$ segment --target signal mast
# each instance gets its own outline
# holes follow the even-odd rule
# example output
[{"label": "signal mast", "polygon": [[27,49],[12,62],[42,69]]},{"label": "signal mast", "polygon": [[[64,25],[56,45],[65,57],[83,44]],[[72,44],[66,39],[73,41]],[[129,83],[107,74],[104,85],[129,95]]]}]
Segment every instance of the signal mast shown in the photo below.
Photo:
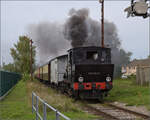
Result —
[{"label": "signal mast", "polygon": [[101,47],[105,48],[103,47],[105,47],[104,42],[104,0],[99,0],[99,1],[101,4]]}]

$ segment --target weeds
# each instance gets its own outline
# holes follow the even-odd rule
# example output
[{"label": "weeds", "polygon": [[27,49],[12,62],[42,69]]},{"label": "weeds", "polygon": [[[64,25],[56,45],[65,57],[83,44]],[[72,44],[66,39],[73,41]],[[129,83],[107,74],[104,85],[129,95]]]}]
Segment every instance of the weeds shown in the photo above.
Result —
[{"label": "weeds", "polygon": [[128,103],[126,104],[130,106],[135,105],[143,105],[149,109],[150,107],[150,88],[146,86],[139,86],[135,84],[134,83],[135,79],[134,75],[133,77],[131,77],[127,79],[118,79],[113,81],[113,88],[110,92],[108,97],[104,99],[106,99],[106,101],[118,101],[126,103]]},{"label": "weeds", "polygon": [[[81,106],[83,106],[83,104],[81,102],[77,101],[75,103],[74,99],[73,99],[69,97],[64,95],[56,90],[52,89],[53,88],[48,87],[45,85],[36,80],[32,81],[27,81],[27,91],[29,98],[28,96],[28,101],[30,105],[31,103],[31,97],[32,97],[31,95],[32,91],[34,92],[41,98],[49,104],[55,108],[69,117],[73,120],[91,120],[99,118],[98,116],[97,118],[97,116],[86,113],[81,110]],[[41,105],[40,103],[39,108],[41,113],[42,113],[43,107],[42,103]],[[50,113],[53,119],[55,114],[54,112],[52,115],[52,111],[49,111],[49,115]]]},{"label": "weeds", "polygon": [[27,102],[27,98],[25,86],[25,82],[21,80],[8,95],[9,96],[7,96],[1,101],[0,102],[0,119],[5,120],[33,120],[34,118],[34,116],[31,111],[32,111],[31,106],[28,106]]}]

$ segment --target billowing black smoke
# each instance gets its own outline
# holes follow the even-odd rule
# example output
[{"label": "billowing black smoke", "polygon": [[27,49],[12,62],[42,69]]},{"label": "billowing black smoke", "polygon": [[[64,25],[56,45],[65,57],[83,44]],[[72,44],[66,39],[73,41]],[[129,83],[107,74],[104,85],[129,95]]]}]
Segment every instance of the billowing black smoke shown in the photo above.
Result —
[{"label": "billowing black smoke", "polygon": [[[71,9],[69,13],[69,17],[66,23],[65,22],[64,32],[65,38],[71,42],[72,47],[85,46],[101,46],[101,26],[100,22],[96,21],[89,17],[89,10],[85,8],[79,10]],[[128,63],[130,59],[131,53],[127,53],[122,49],[121,48],[121,44],[120,40],[118,36],[118,32],[116,27],[114,23],[107,21],[105,21],[104,24],[104,39],[105,47],[110,47],[112,51],[112,61],[115,65],[115,73],[116,75],[120,73],[120,69],[122,64],[126,64]]]},{"label": "billowing black smoke", "polygon": [[[72,47],[87,46],[101,46],[101,27],[100,22],[96,21],[89,17],[89,9],[85,8],[77,10],[73,9],[72,8],[69,12],[69,17],[64,24],[62,24],[46,22],[38,23],[40,24],[29,25],[29,31],[30,37],[32,37],[38,49],[38,53],[37,54],[39,59],[38,62],[43,63],[44,63],[50,58],[59,55],[63,53],[68,49]],[[117,30],[115,24],[111,22],[105,20],[104,27],[104,37],[105,47],[110,47],[112,50],[112,61],[118,69],[116,71],[120,72],[120,67],[123,63],[124,64],[128,63],[131,55],[131,53],[128,53],[121,49],[121,43],[117,33]]]},{"label": "billowing black smoke", "polygon": [[[100,22],[96,21],[89,17],[89,10],[85,8],[79,10],[71,9],[69,13],[69,17],[64,26],[64,32],[65,38],[72,42],[71,43],[72,47],[85,46],[101,46],[101,27]],[[105,20],[104,26],[105,34],[104,36],[105,44],[108,48],[109,45],[111,48],[120,48],[120,41],[118,37],[117,30],[114,24],[110,22],[106,21]]]},{"label": "billowing black smoke", "polygon": [[81,9],[77,11],[75,9],[71,9],[69,13],[69,18],[65,24],[64,32],[65,38],[69,40],[70,42],[71,40],[71,43],[72,47],[76,47],[83,46],[85,43],[85,41],[87,37],[87,27],[86,22],[85,22],[88,16],[88,9],[84,9],[86,8],[82,9]]}]

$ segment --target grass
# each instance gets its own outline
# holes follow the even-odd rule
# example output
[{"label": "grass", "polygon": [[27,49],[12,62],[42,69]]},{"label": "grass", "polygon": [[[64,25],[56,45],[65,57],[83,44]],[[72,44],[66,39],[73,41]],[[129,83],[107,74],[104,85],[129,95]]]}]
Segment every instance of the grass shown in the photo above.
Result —
[{"label": "grass", "polygon": [[137,106],[142,105],[146,107],[150,110],[150,88],[147,86],[137,86],[135,83],[135,78],[133,77],[134,78],[124,79],[117,79],[113,81],[113,86],[114,86],[110,93],[109,92],[109,96],[106,98],[104,99],[107,101],[114,101],[112,102],[117,101],[127,103],[127,105],[131,106],[135,105]]},{"label": "grass", "polygon": [[[58,110],[73,120],[92,120],[100,118],[100,117],[83,112],[80,108],[84,106],[80,101],[74,101],[74,99],[68,97],[62,94],[57,91],[46,86],[35,80],[33,82],[29,81],[25,81],[21,80],[3,101],[0,101],[0,120],[34,120],[35,118],[35,114],[32,114],[31,101],[31,92],[33,91],[44,100]],[[131,79],[118,79],[114,80],[114,84],[113,82],[114,87],[111,91],[108,97],[105,98],[106,101],[117,101],[127,103],[127,105],[141,105],[146,106],[150,111],[150,92],[149,87],[144,87],[133,84],[134,78],[129,78]],[[49,120],[54,120],[55,118],[55,113],[51,111],[48,111],[48,116]],[[42,114],[42,104],[40,104],[40,111]]]},{"label": "grass", "polygon": [[[28,96],[30,96],[28,102],[29,100],[31,104],[31,92],[33,91],[44,100],[49,104],[51,105],[58,110],[70,118],[72,119],[70,120],[93,120],[99,118],[100,118],[100,117],[86,113],[81,110],[81,107],[84,106],[80,101],[76,101],[73,99],[69,97],[64,95],[53,89],[42,84],[36,80],[33,82],[29,82],[28,80],[27,86],[28,92]],[[53,115],[51,115],[51,119],[53,119],[54,120],[55,116],[54,112]],[[42,113],[42,105],[40,105],[40,110]],[[51,114],[51,113],[51,111],[48,113]]]},{"label": "grass", "polygon": [[27,94],[25,86],[26,86],[25,83],[26,82],[20,81],[15,87],[8,95],[9,96],[7,96],[1,101],[0,102],[0,119],[3,120],[33,120],[34,118],[34,114],[33,116],[31,109],[32,111],[31,106],[28,105],[27,100]]},{"label": "grass", "polygon": [[[34,120],[35,118],[35,114],[32,114],[31,94],[32,92],[33,91],[44,100],[58,110],[73,120],[93,120],[99,118],[101,118],[100,117],[84,112],[80,109],[83,105],[79,102],[75,102],[73,99],[66,96],[62,94],[57,91],[50,88],[42,84],[36,80],[32,81],[34,82],[29,81],[25,81],[21,80],[7,96],[1,101],[0,102],[0,120]],[[54,120],[55,118],[55,113],[49,110],[48,109],[48,114],[47,116],[49,120]],[[42,115],[42,105],[39,101],[39,110]]]}]

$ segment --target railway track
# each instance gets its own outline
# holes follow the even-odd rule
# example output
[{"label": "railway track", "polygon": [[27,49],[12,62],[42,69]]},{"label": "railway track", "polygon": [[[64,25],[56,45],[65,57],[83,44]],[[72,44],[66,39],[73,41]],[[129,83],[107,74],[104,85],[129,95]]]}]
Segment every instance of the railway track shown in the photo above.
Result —
[{"label": "railway track", "polygon": [[104,104],[86,104],[86,108],[88,109],[85,109],[89,112],[91,112],[97,115],[103,116],[106,120],[110,119],[108,120],[150,120],[150,116],[140,113],[133,111],[120,107],[117,106],[112,104],[106,103]]},{"label": "railway track", "polygon": [[[83,103],[85,107],[83,109],[86,111],[94,114],[99,115],[104,117],[104,120],[150,120],[150,116],[148,116],[148,115],[133,111],[132,111],[128,109],[122,108],[124,107],[119,107],[110,103],[98,104],[94,103],[92,104],[88,102],[84,102],[86,101],[82,102]],[[68,96],[69,95],[64,93],[64,95]]]}]

